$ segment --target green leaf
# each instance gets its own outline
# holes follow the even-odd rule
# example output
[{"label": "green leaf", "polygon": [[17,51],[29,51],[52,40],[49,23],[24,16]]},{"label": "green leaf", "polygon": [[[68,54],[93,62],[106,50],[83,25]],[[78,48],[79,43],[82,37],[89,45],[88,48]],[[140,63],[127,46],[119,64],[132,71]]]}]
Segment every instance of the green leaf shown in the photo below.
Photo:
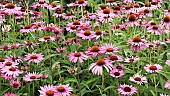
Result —
[{"label": "green leaf", "polygon": [[77,82],[75,83],[79,82],[77,80],[73,78],[68,78],[70,79],[66,79],[65,78],[64,83]]},{"label": "green leaf", "polygon": [[108,87],[103,90],[106,91],[109,89],[116,88],[115,86],[108,86]]}]

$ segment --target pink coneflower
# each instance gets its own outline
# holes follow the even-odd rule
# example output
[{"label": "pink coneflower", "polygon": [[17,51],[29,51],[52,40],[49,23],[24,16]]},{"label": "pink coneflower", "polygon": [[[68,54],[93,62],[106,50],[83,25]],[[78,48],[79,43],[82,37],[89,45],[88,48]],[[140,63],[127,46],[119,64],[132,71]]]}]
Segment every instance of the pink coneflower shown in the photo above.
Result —
[{"label": "pink coneflower", "polygon": [[36,30],[32,28],[32,25],[26,25],[22,28],[24,29],[20,29],[20,32],[24,34],[35,31]]},{"label": "pink coneflower", "polygon": [[22,44],[28,48],[31,47],[33,49],[35,48],[33,47],[39,44],[31,42],[24,41],[24,44]]},{"label": "pink coneflower", "polygon": [[101,51],[99,51],[103,54],[105,53],[108,54],[114,54],[115,52],[119,52],[119,48],[118,48],[111,44],[106,44],[103,46],[101,46]]},{"label": "pink coneflower", "polygon": [[73,26],[69,26],[65,29],[69,32],[76,32],[77,30],[76,26],[72,25]]},{"label": "pink coneflower", "polygon": [[56,48],[56,51],[60,53],[62,53],[67,49],[64,47],[60,47],[62,48]]},{"label": "pink coneflower", "polygon": [[61,85],[56,86],[56,93],[57,95],[55,96],[70,96],[72,91],[74,90],[69,86],[69,84],[64,85],[60,84]]},{"label": "pink coneflower", "polygon": [[123,3],[126,3],[124,4],[129,3],[134,3],[134,0],[123,0]]},{"label": "pink coneflower", "polygon": [[1,69],[1,73],[4,73],[5,76],[11,76],[12,78],[16,78],[20,75],[18,74],[22,74],[24,72],[17,69],[19,68],[15,67],[4,67]]},{"label": "pink coneflower", "polygon": [[5,32],[9,32],[11,28],[11,25],[5,25],[2,27],[2,31]]},{"label": "pink coneflower", "polygon": [[165,84],[165,87],[166,89],[170,89],[170,80],[167,80]]},{"label": "pink coneflower", "polygon": [[132,85],[123,84],[122,86],[121,84],[118,90],[118,93],[124,95],[124,96],[128,95],[132,96],[133,94],[137,93],[137,89],[134,87],[132,87]]},{"label": "pink coneflower", "polygon": [[137,74],[135,74],[132,78],[131,76],[129,80],[137,84],[141,84],[139,85],[147,83],[147,80],[145,76]]},{"label": "pink coneflower", "polygon": [[89,30],[85,30],[85,31],[82,30],[78,32],[77,35],[77,36],[82,38],[83,39],[92,39],[94,34],[94,32]]},{"label": "pink coneflower", "polygon": [[6,1],[1,1],[0,3],[0,7],[4,7],[9,3]]},{"label": "pink coneflower", "polygon": [[101,54],[100,51],[101,50],[99,46],[92,46],[90,49],[89,47],[85,53],[89,56],[95,57]]},{"label": "pink coneflower", "polygon": [[53,16],[58,17],[63,17],[64,15],[61,10],[57,10],[56,13],[53,13]]},{"label": "pink coneflower", "polygon": [[131,45],[131,50],[137,51],[144,50],[142,49],[146,48],[146,40],[140,38],[140,37],[137,36],[135,37],[131,40],[129,42]]},{"label": "pink coneflower", "polygon": [[169,15],[170,13],[170,8],[166,9],[168,10],[164,10],[164,14],[167,15]]},{"label": "pink coneflower", "polygon": [[65,19],[71,19],[76,17],[71,13],[69,12],[63,15],[64,20]]},{"label": "pink coneflower", "polygon": [[48,7],[49,10],[59,10],[63,9],[62,6],[55,4],[57,3],[52,2]]},{"label": "pink coneflower", "polygon": [[43,60],[44,60],[42,53],[39,54],[33,53],[30,54],[30,53],[27,55],[26,56],[24,59],[26,61],[38,63],[42,61]]},{"label": "pink coneflower", "polygon": [[16,49],[20,47],[21,44],[19,43],[16,43],[12,44],[8,44],[8,48],[12,49]]},{"label": "pink coneflower", "polygon": [[156,46],[156,44],[147,44],[145,45],[149,48],[155,48]]},{"label": "pink coneflower", "polygon": [[41,75],[35,72],[31,73],[26,73],[28,74],[24,76],[23,79],[25,82],[29,82],[33,81],[38,80],[40,79]]},{"label": "pink coneflower", "polygon": [[152,42],[157,45],[157,46],[162,45],[166,44],[165,43],[158,40]]},{"label": "pink coneflower", "polygon": [[110,6],[117,5],[116,1],[115,3],[114,0],[107,0],[107,1],[106,5]]},{"label": "pink coneflower", "polygon": [[170,60],[167,60],[166,63],[169,67],[170,65]]},{"label": "pink coneflower", "polygon": [[49,75],[47,74],[40,74],[42,79],[44,79],[48,78]]},{"label": "pink coneflower", "polygon": [[153,34],[159,35],[163,32],[162,31],[159,27],[158,25],[152,25],[154,26],[150,27],[147,28],[148,32],[151,32]]},{"label": "pink coneflower", "polygon": [[114,64],[114,69],[116,69],[120,71],[123,71],[127,68],[122,64],[116,64],[115,66]]},{"label": "pink coneflower", "polygon": [[114,69],[109,72],[110,76],[117,78],[119,78],[123,76],[124,75],[124,71],[122,70],[120,71],[116,69]]},{"label": "pink coneflower", "polygon": [[163,18],[163,22],[161,23],[161,27],[167,29],[169,29],[170,27],[169,28],[170,22],[170,16],[168,15],[167,15]]},{"label": "pink coneflower", "polygon": [[131,7],[130,12],[135,13],[135,14],[141,12],[139,11],[143,11],[142,10],[139,4],[137,3],[135,3],[132,7],[131,5],[132,9]]},{"label": "pink coneflower", "polygon": [[21,9],[21,7],[17,7],[16,5],[12,3],[8,3],[5,7],[3,12],[8,13],[10,15],[15,13]]},{"label": "pink coneflower", "polygon": [[101,58],[97,60],[97,62],[91,64],[91,65],[89,69],[90,71],[91,69],[93,74],[102,75],[103,71],[103,65],[106,69],[108,73],[110,69],[111,71],[113,67],[113,65],[112,64],[105,60]]},{"label": "pink coneflower", "polygon": [[19,96],[17,94],[11,93],[7,93],[7,94],[2,95],[4,96]]},{"label": "pink coneflower", "polygon": [[124,62],[132,63],[133,61],[133,63],[138,61],[139,59],[140,58],[132,57],[130,58],[126,58]]},{"label": "pink coneflower", "polygon": [[152,17],[152,12],[151,14],[149,9],[145,9],[141,11],[139,17],[139,18],[143,18]]},{"label": "pink coneflower", "polygon": [[88,1],[82,0],[78,0],[74,3],[78,6],[88,6]]},{"label": "pink coneflower", "polygon": [[128,17],[127,24],[127,25],[132,27],[135,26],[139,26],[139,24],[136,20],[136,16],[133,14],[132,14]]},{"label": "pink coneflower", "polygon": [[46,96],[57,96],[56,91],[56,86],[50,85],[44,85],[42,88],[40,85],[40,89],[42,89],[37,91],[39,91],[41,95]]},{"label": "pink coneflower", "polygon": [[43,38],[39,38],[39,42],[40,41],[46,42],[50,40],[53,41],[57,38],[55,38],[51,36],[44,36]]},{"label": "pink coneflower", "polygon": [[4,64],[3,62],[5,68],[6,67],[17,67],[18,63],[14,62],[10,61],[12,60],[6,60],[6,58]]},{"label": "pink coneflower", "polygon": [[96,40],[98,39],[105,34],[108,34],[105,32],[100,30],[96,30],[93,36],[93,39]]},{"label": "pink coneflower", "polygon": [[48,7],[48,5],[45,0],[39,0],[39,2],[37,2],[31,6],[31,7],[35,9],[40,7],[44,8]]},{"label": "pink coneflower", "polygon": [[21,82],[17,80],[11,80],[10,83],[11,86],[15,88],[19,88],[21,86]]},{"label": "pink coneflower", "polygon": [[158,72],[162,70],[162,66],[158,64],[150,65],[152,64],[147,64],[144,68],[147,72],[151,73],[156,72]]},{"label": "pink coneflower", "polygon": [[70,53],[69,58],[69,60],[75,63],[78,61],[80,61],[81,64],[84,60],[87,60],[88,56],[87,56],[81,52],[76,52],[74,53]]},{"label": "pink coneflower", "polygon": [[9,55],[11,56],[6,56],[6,59],[4,60],[16,62],[19,63],[23,62],[22,58],[19,56],[13,55]]},{"label": "pink coneflower", "polygon": [[124,59],[120,56],[116,55],[112,55],[110,56],[109,56],[105,59],[108,61],[112,63],[117,62],[122,62],[123,60]]}]

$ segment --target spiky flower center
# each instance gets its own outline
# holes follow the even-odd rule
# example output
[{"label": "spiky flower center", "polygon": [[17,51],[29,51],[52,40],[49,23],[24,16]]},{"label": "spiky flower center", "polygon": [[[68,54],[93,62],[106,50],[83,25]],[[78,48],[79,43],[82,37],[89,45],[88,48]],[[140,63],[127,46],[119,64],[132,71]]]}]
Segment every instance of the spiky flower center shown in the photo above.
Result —
[{"label": "spiky flower center", "polygon": [[107,7],[107,6],[103,4],[103,5],[100,6],[101,9],[106,9]]},{"label": "spiky flower center", "polygon": [[16,71],[16,68],[14,67],[9,68],[10,71]]},{"label": "spiky flower center", "polygon": [[37,55],[33,55],[32,54],[31,59],[37,59],[38,58]]},{"label": "spiky flower center", "polygon": [[115,61],[113,60],[118,60],[118,57],[116,56],[110,56],[110,60]]},{"label": "spiky flower center", "polygon": [[69,12],[65,15],[67,16],[71,16],[72,14],[73,13]]},{"label": "spiky flower center", "polygon": [[115,5],[114,10],[120,10],[120,6],[116,6]]},{"label": "spiky flower center", "polygon": [[137,3],[135,4],[134,5],[135,8],[139,8],[141,6]]},{"label": "spiky flower center", "polygon": [[15,84],[12,84],[14,88],[16,88],[20,85],[17,83],[13,83]]},{"label": "spiky flower center", "polygon": [[80,22],[78,20],[74,20],[73,25],[80,25]]},{"label": "spiky flower center", "polygon": [[119,72],[115,72],[114,74],[115,76],[119,76],[121,74]]},{"label": "spiky flower center", "polygon": [[152,22],[149,24],[153,25],[156,25],[156,22]]},{"label": "spiky flower center", "polygon": [[94,46],[91,48],[91,52],[96,52],[100,51],[100,48],[98,46]]},{"label": "spiky flower center", "polygon": [[132,22],[136,21],[136,16],[133,14],[131,14],[128,19],[130,19],[128,20]]},{"label": "spiky flower center", "polygon": [[107,48],[107,52],[113,52],[113,48]]},{"label": "spiky flower center", "polygon": [[47,92],[46,90],[46,95],[49,96],[54,96],[54,91],[50,90],[48,90]]},{"label": "spiky flower center", "polygon": [[85,36],[90,36],[91,34],[90,30],[86,30],[84,33]]},{"label": "spiky flower center", "polygon": [[78,4],[83,4],[85,1],[86,0],[78,0]]},{"label": "spiky flower center", "polygon": [[145,7],[151,7],[151,3],[150,2],[146,2],[145,5]]},{"label": "spiky flower center", "polygon": [[108,8],[107,8],[103,10],[104,15],[105,14],[109,14],[110,13],[110,9]]},{"label": "spiky flower center", "polygon": [[62,86],[61,86],[57,88],[57,91],[62,92],[66,91],[64,90],[66,89]]},{"label": "spiky flower center", "polygon": [[131,88],[129,87],[125,87],[124,90],[126,92],[130,92],[131,90]]},{"label": "spiky flower center", "polygon": [[77,52],[75,53],[74,54],[75,57],[80,57],[81,55],[81,53],[79,52]]},{"label": "spiky flower center", "polygon": [[137,36],[133,38],[133,42],[141,42],[141,38]]},{"label": "spiky flower center", "polygon": [[24,26],[24,29],[29,29],[33,26],[31,25],[28,25]]},{"label": "spiky flower center", "polygon": [[7,66],[11,66],[12,64],[12,62],[6,62],[5,65]]},{"label": "spiky flower center", "polygon": [[53,2],[54,3],[51,3],[52,8],[53,7],[56,7],[57,5],[57,4]]},{"label": "spiky flower center", "polygon": [[170,21],[170,16],[165,16],[163,20],[164,22],[169,23]]},{"label": "spiky flower center", "polygon": [[50,36],[44,36],[45,41],[46,40],[49,40],[50,38]]},{"label": "spiky flower center", "polygon": [[14,9],[15,7],[16,6],[12,3],[9,3],[4,7],[10,9]]},{"label": "spiky flower center", "polygon": [[150,65],[150,70],[157,70],[157,67],[153,65],[151,67]]},{"label": "spiky flower center", "polygon": [[1,3],[2,5],[6,5],[8,3],[6,1],[2,1]]},{"label": "spiky flower center", "polygon": [[100,30],[96,30],[95,33],[97,35],[101,35],[102,33],[102,31]]},{"label": "spiky flower center", "polygon": [[30,76],[30,79],[36,79],[36,76]]},{"label": "spiky flower center", "polygon": [[158,28],[158,25],[154,25],[153,28],[155,30],[159,29]]},{"label": "spiky flower center", "polygon": [[134,80],[137,81],[141,81],[141,78],[139,77],[135,77]]},{"label": "spiky flower center", "polygon": [[101,66],[105,64],[105,60],[101,58],[99,59],[98,59],[96,64],[100,66]]},{"label": "spiky flower center", "polygon": [[132,62],[135,60],[132,58],[130,58],[129,61]]},{"label": "spiky flower center", "polygon": [[4,62],[5,61],[4,58],[0,58],[0,62]]},{"label": "spiky flower center", "polygon": [[149,9],[145,9],[144,12],[145,13],[149,13],[150,12]]},{"label": "spiky flower center", "polygon": [[107,0],[108,3],[113,3],[115,1],[113,0]]}]

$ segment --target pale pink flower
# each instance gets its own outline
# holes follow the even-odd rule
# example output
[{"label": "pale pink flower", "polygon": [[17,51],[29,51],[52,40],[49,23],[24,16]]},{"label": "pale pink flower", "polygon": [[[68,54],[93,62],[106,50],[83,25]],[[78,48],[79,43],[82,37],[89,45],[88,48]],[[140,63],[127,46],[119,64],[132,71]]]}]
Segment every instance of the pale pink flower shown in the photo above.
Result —
[{"label": "pale pink flower", "polygon": [[58,96],[56,93],[56,86],[50,85],[44,85],[42,88],[40,85],[40,89],[42,89],[37,91],[39,91],[41,95],[46,96]]},{"label": "pale pink flower", "polygon": [[94,32],[90,30],[86,30],[84,31],[82,30],[80,31],[76,34],[77,36],[82,38],[83,39],[92,39],[94,34]]},{"label": "pale pink flower", "polygon": [[28,53],[24,59],[25,61],[29,61],[29,63],[32,62],[38,63],[42,61],[43,60],[44,60],[43,56],[45,56],[41,54],[43,53],[38,54],[34,53],[29,54],[31,53]]},{"label": "pale pink flower", "polygon": [[4,60],[16,62],[19,63],[23,62],[22,58],[19,56],[13,55],[9,55],[11,56],[6,56],[6,59]]},{"label": "pale pink flower", "polygon": [[105,53],[108,54],[113,54],[117,52],[119,52],[119,48],[115,46],[112,44],[106,44],[103,46],[101,46],[101,51],[99,51],[103,54]]},{"label": "pale pink flower", "polygon": [[19,68],[15,67],[4,67],[1,69],[1,73],[4,73],[5,76],[12,76],[12,78],[16,78],[20,75],[18,74],[22,74],[24,72],[17,69]]},{"label": "pale pink flower", "polygon": [[112,63],[117,62],[122,62],[123,60],[124,59],[120,56],[116,55],[111,55],[107,57],[106,60]]},{"label": "pale pink flower", "polygon": [[21,82],[17,80],[11,80],[10,83],[11,86],[15,88],[19,88],[21,86]]},{"label": "pale pink flower", "polygon": [[137,84],[141,84],[139,85],[147,83],[147,80],[145,76],[137,74],[135,74],[132,78],[131,76],[129,80]]},{"label": "pale pink flower", "polygon": [[2,96],[19,96],[17,94],[11,93],[7,93]]},{"label": "pale pink flower", "polygon": [[170,60],[166,60],[166,63],[169,67],[170,65]]},{"label": "pale pink flower", "polygon": [[92,46],[90,49],[89,47],[85,53],[89,56],[95,57],[100,55],[103,54],[99,51],[102,49],[98,46]]},{"label": "pale pink flower", "polygon": [[60,84],[57,86],[56,87],[56,93],[57,95],[55,96],[70,96],[72,91],[74,90],[69,86],[69,84],[64,85]]},{"label": "pale pink flower", "polygon": [[137,93],[137,89],[134,87],[132,87],[132,85],[123,84],[122,86],[121,84],[118,90],[118,93],[124,95],[125,96],[130,95],[131,96],[136,93]]},{"label": "pale pink flower", "polygon": [[111,70],[109,74],[110,74],[110,76],[117,78],[119,78],[123,76],[124,75],[124,71],[122,70],[120,71],[116,69],[112,69],[114,70]]},{"label": "pale pink flower", "polygon": [[140,59],[138,58],[133,57],[129,58],[126,58],[124,62],[133,63],[131,62],[136,62]]},{"label": "pale pink flower", "polygon": [[75,63],[79,61],[80,61],[81,64],[84,60],[87,60],[88,56],[87,56],[81,52],[76,52],[74,53],[70,53],[69,56],[69,60]]},{"label": "pale pink flower", "polygon": [[27,82],[31,82],[37,80],[39,80],[41,77],[41,75],[35,72],[31,73],[27,73],[23,78],[24,81]]},{"label": "pale pink flower", "polygon": [[107,61],[101,58],[97,60],[97,62],[91,64],[91,65],[89,69],[90,71],[91,69],[93,74],[102,75],[103,73],[103,67],[105,67],[107,71],[108,72],[113,69],[113,65]]},{"label": "pale pink flower", "polygon": [[38,40],[44,42],[51,41],[49,40],[53,41],[57,39],[52,36],[44,36],[43,38],[39,38]]},{"label": "pale pink flower", "polygon": [[167,80],[165,84],[165,87],[166,89],[170,89],[170,80]]},{"label": "pale pink flower", "polygon": [[147,64],[144,68],[146,71],[147,72],[151,73],[155,72],[159,72],[164,68],[160,65],[158,64],[150,65],[152,64]]}]

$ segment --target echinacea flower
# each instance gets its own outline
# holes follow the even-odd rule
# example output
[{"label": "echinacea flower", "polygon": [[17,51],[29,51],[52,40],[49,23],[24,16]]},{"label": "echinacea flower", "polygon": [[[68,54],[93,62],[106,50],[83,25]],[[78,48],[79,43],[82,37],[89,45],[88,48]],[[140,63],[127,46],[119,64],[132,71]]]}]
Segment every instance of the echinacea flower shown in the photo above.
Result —
[{"label": "echinacea flower", "polygon": [[4,76],[10,76],[15,79],[16,78],[20,75],[18,74],[22,74],[24,72],[17,69],[19,68],[15,67],[4,67],[1,69],[1,73],[4,73]]},{"label": "echinacea flower", "polygon": [[56,39],[52,36],[44,36],[43,38],[39,38],[39,41],[43,41],[46,42],[50,40],[53,41]]},{"label": "echinacea flower", "polygon": [[158,64],[156,64],[150,65],[152,64],[147,64],[144,68],[146,71],[147,72],[151,73],[156,72],[158,72],[162,70],[162,66]]},{"label": "echinacea flower", "polygon": [[31,53],[27,54],[25,58],[23,59],[26,61],[38,63],[42,61],[43,60],[44,60],[42,53],[38,54],[34,53],[29,54]]},{"label": "echinacea flower", "polygon": [[74,66],[75,67],[70,67],[68,70],[69,73],[72,74],[76,73],[77,72],[77,68]]},{"label": "echinacea flower", "polygon": [[130,95],[131,96],[136,93],[137,93],[137,89],[134,87],[132,87],[132,85],[123,84],[122,86],[121,84],[118,90],[118,93],[124,95],[125,96]]},{"label": "echinacea flower", "polygon": [[6,67],[17,67],[18,63],[14,62],[13,62],[10,60],[5,60],[4,64],[3,62],[5,68]]},{"label": "echinacea flower", "polygon": [[50,85],[44,85],[42,88],[40,85],[40,89],[42,89],[37,91],[39,91],[41,95],[46,96],[58,96],[56,93],[56,86]]},{"label": "echinacea flower", "polygon": [[76,52],[74,53],[70,53],[69,58],[69,60],[75,63],[78,61],[80,61],[81,64],[84,60],[87,60],[88,56],[87,56],[81,52]]},{"label": "echinacea flower", "polygon": [[166,89],[170,89],[170,80],[167,80],[165,84],[165,87]]},{"label": "echinacea flower", "polygon": [[123,76],[124,75],[124,71],[122,70],[120,71],[116,69],[114,69],[109,72],[110,76],[117,78],[119,78]]},{"label": "echinacea flower", "polygon": [[112,63],[117,62],[122,62],[123,60],[124,59],[120,56],[116,55],[112,55],[110,56],[109,56],[105,59],[108,61]]},{"label": "echinacea flower", "polygon": [[11,86],[15,88],[19,88],[21,86],[21,82],[17,80],[11,80],[10,83]]},{"label": "echinacea flower", "polygon": [[92,39],[94,34],[94,32],[90,30],[86,30],[84,31],[82,30],[78,32],[77,35],[77,36],[82,38],[83,39]]},{"label": "echinacea flower", "polygon": [[9,55],[11,56],[6,56],[6,59],[4,59],[8,61],[12,61],[18,63],[19,63],[23,62],[22,58],[19,56],[13,55]]},{"label": "echinacea flower", "polygon": [[5,32],[9,32],[11,28],[11,25],[5,25],[2,27],[2,31]]},{"label": "echinacea flower", "polygon": [[90,68],[89,69],[90,71],[91,69],[93,74],[102,75],[103,73],[103,67],[105,67],[108,73],[110,69],[111,71],[113,69],[113,65],[107,61],[101,58],[97,60],[97,62],[91,64]]},{"label": "echinacea flower", "polygon": [[164,94],[160,94],[160,96],[168,96],[170,95]]},{"label": "echinacea flower", "polygon": [[119,48],[114,46],[113,44],[106,44],[103,46],[101,46],[101,51],[100,51],[102,54],[107,53],[105,54],[110,54],[110,55],[115,53],[118,52],[119,52]]},{"label": "echinacea flower", "polygon": [[137,74],[135,74],[132,78],[131,76],[129,80],[137,84],[141,84],[139,85],[147,83],[147,80],[145,76]]},{"label": "echinacea flower", "polygon": [[139,59],[140,58],[132,57],[130,58],[126,58],[124,62],[132,63],[133,62],[137,62]]},{"label": "echinacea flower", "polygon": [[69,84],[64,85],[60,84],[57,86],[56,87],[56,93],[57,95],[55,96],[70,96],[70,95],[73,90],[69,85]]},{"label": "echinacea flower", "polygon": [[169,67],[170,65],[170,60],[167,60],[166,63]]},{"label": "echinacea flower", "polygon": [[31,82],[37,80],[39,80],[41,76],[41,75],[35,72],[31,73],[27,73],[23,78],[24,81],[27,82]]},{"label": "echinacea flower", "polygon": [[141,38],[137,36],[135,37],[131,40],[129,42],[131,45],[131,50],[137,51],[144,50],[142,49],[146,48],[147,41],[143,39],[141,39]]},{"label": "echinacea flower", "polygon": [[90,49],[89,47],[85,53],[89,56],[95,57],[101,54],[100,50],[102,49],[98,46],[92,46]]},{"label": "echinacea flower", "polygon": [[127,24],[127,25],[132,27],[135,26],[139,26],[139,24],[136,20],[136,15],[132,14],[128,17]]},{"label": "echinacea flower", "polygon": [[152,25],[154,26],[150,27],[147,28],[148,32],[152,32],[150,33],[158,35],[162,34],[162,30],[160,29],[158,25]]},{"label": "echinacea flower", "polygon": [[11,93],[7,93],[2,96],[19,96],[17,94]]}]

